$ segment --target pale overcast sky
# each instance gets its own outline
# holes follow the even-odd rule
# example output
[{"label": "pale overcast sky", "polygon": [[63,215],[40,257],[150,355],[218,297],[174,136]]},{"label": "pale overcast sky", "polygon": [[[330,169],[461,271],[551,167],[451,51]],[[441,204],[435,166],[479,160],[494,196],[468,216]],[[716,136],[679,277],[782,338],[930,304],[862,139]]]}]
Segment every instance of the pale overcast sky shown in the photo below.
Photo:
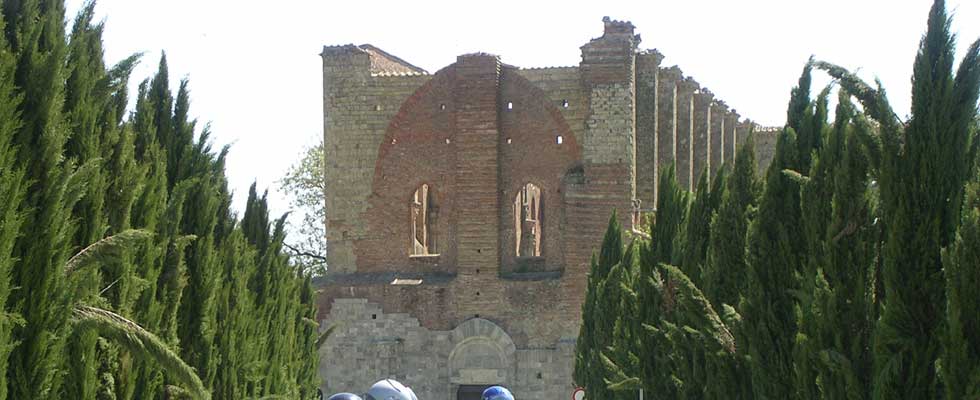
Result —
[{"label": "pale overcast sky", "polygon": [[[319,53],[324,45],[369,43],[433,73],[454,61],[457,55],[479,51],[500,55],[503,62],[520,67],[573,66],[580,62],[580,46],[602,34],[602,16],[632,21],[642,38],[641,48],[657,48],[665,55],[664,66],[677,65],[742,114],[764,125],[782,125],[789,93],[809,55],[860,70],[865,79],[881,78],[899,115],[908,114],[911,68],[931,0],[803,0],[571,1],[380,1],[376,0],[330,1],[99,0],[96,13],[106,21],[104,44],[107,61],[112,64],[134,52],[146,52],[142,65],[133,73],[133,85],[155,72],[161,50],[166,50],[175,91],[178,78],[189,77],[193,112],[201,123],[211,121],[215,145],[233,144],[226,169],[240,210],[250,184],[256,179],[260,188],[270,188],[271,210],[276,214],[287,211],[287,202],[276,192],[277,182],[305,146],[315,143],[322,134],[322,77]],[[953,30],[959,33],[958,58],[980,34],[980,0],[956,0],[946,2],[954,17]],[[71,20],[83,1],[68,0]],[[825,85],[827,80],[819,77],[816,84]]]}]

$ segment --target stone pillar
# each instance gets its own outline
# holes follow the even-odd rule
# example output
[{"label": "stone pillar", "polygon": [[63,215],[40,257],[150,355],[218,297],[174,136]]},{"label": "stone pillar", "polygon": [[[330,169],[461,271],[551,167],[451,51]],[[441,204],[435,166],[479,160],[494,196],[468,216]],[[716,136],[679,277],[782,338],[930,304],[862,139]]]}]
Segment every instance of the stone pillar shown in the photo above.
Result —
[{"label": "stone pillar", "polygon": [[456,80],[453,89],[455,116],[457,158],[455,169],[457,215],[456,229],[458,274],[463,275],[475,275],[475,269],[482,268],[488,271],[495,271],[499,266],[499,236],[498,127],[498,95],[500,64],[498,56],[484,54],[459,56],[455,65]]},{"label": "stone pillar", "polygon": [[693,175],[694,111],[694,93],[700,86],[693,78],[688,77],[678,82],[676,119],[677,145],[677,178],[680,186],[691,192],[696,179]]},{"label": "stone pillar", "polygon": [[658,167],[661,172],[666,165],[676,162],[677,145],[676,141],[677,133],[676,127],[677,117],[677,84],[682,78],[682,71],[676,66],[665,69],[661,69],[658,80]]},{"label": "stone pillar", "polygon": [[711,121],[711,130],[710,145],[711,149],[710,160],[710,164],[712,167],[712,175],[716,175],[718,170],[723,167],[726,161],[724,154],[724,148],[725,116],[728,111],[727,105],[722,101],[718,100],[714,100],[711,105],[711,115],[715,117]]},{"label": "stone pillar", "polygon": [[694,96],[694,113],[693,156],[693,165],[692,176],[694,180],[692,185],[696,187],[702,173],[706,174],[710,184],[712,168],[710,158],[711,150],[710,132],[712,124],[711,111],[711,105],[714,95],[706,88],[701,88]]},{"label": "stone pillar", "polygon": [[724,149],[727,159],[733,162],[734,166],[734,160],[737,154],[737,140],[736,135],[739,118],[739,114],[733,109],[726,115],[725,126],[724,142],[725,149]]},{"label": "stone pillar", "polygon": [[659,66],[664,56],[655,50],[649,50],[636,55],[636,118],[637,154],[637,198],[641,201],[640,208],[645,209],[653,207],[657,194],[656,189],[658,178],[657,130],[658,122],[657,114],[658,110],[657,97]]},{"label": "stone pillar", "polygon": [[[604,32],[602,37],[593,40],[581,47],[582,55],[580,70],[582,87],[589,97],[588,107],[582,143],[582,156],[584,171],[584,184],[568,185],[562,194],[565,199],[568,231],[577,233],[585,243],[601,240],[608,220],[614,209],[624,227],[631,229],[630,212],[636,193],[636,153],[637,149],[635,101],[635,84],[636,48],[640,38],[633,34],[633,25],[628,22],[614,21],[604,17]],[[566,249],[566,276],[570,287],[584,286],[592,250],[586,246],[573,246]]]},{"label": "stone pillar", "polygon": [[[370,183],[373,176],[374,165],[359,162],[361,156],[373,157],[376,150],[358,150],[359,144],[363,139],[359,136],[369,134],[350,126],[359,126],[368,105],[359,99],[357,89],[363,86],[370,78],[370,55],[354,45],[324,47],[322,52],[323,82],[324,149],[327,162],[324,166],[325,185],[330,189],[324,202],[328,218],[325,222],[327,242],[331,249],[327,256],[330,274],[356,273],[356,260],[353,243],[367,234],[361,214],[364,210],[371,192]],[[369,151],[373,154],[360,154]]]}]

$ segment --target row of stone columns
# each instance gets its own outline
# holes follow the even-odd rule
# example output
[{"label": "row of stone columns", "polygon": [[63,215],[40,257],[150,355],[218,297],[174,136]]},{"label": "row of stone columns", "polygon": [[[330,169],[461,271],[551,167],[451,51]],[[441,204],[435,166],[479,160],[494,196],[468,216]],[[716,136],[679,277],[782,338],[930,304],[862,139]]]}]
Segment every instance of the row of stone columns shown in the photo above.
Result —
[{"label": "row of stone columns", "polygon": [[738,113],[719,100],[706,88],[702,88],[694,79],[684,76],[679,67],[659,68],[658,80],[657,147],[658,171],[663,171],[665,165],[674,162],[678,183],[684,188],[693,191],[701,174],[706,171],[709,181],[722,165],[732,162],[740,142],[744,142],[750,128],[750,121],[740,122]]}]

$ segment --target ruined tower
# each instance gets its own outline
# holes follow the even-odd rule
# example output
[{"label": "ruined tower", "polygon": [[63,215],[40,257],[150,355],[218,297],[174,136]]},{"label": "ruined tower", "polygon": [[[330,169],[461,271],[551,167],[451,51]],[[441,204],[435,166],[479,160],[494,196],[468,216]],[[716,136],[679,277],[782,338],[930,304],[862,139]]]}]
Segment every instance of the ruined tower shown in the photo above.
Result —
[{"label": "ruined tower", "polygon": [[327,189],[326,206],[329,274],[318,282],[321,326],[338,326],[321,351],[323,392],[362,391],[379,378],[393,377],[409,385],[424,399],[469,398],[487,385],[505,384],[520,398],[564,398],[572,393],[573,346],[578,333],[590,256],[600,241],[614,208],[625,227],[632,228],[634,213],[653,212],[657,175],[665,163],[677,162],[682,183],[693,186],[695,172],[716,170],[751,127],[718,103],[709,92],[676,68],[661,69],[662,55],[654,50],[641,50],[632,23],[605,19],[603,35],[581,47],[582,61],[578,67],[523,69],[505,64],[495,55],[479,53],[459,56],[456,62],[432,74],[370,45],[331,46],[323,49],[324,137]]}]

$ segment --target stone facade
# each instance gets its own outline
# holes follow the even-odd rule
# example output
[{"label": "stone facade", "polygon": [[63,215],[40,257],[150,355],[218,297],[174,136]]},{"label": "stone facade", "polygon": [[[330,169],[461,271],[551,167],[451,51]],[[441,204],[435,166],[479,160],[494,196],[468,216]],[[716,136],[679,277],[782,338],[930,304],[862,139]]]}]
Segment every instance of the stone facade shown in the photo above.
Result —
[{"label": "stone facade", "polygon": [[693,186],[699,172],[714,173],[752,127],[677,67],[661,68],[662,55],[653,50],[639,50],[633,24],[605,19],[603,35],[582,46],[582,61],[578,67],[523,69],[501,63],[497,56],[481,53],[458,56],[457,62],[432,74],[370,45],[325,47],[323,53],[325,177],[329,274],[318,282],[321,325],[338,327],[321,350],[323,392],[362,391],[379,378],[394,377],[415,389],[422,399],[449,400],[491,384],[505,384],[522,399],[564,399],[571,394],[574,342],[578,332],[590,258],[614,209],[625,226],[631,229],[638,213],[653,212],[657,176],[667,162],[676,162],[683,185]]}]

